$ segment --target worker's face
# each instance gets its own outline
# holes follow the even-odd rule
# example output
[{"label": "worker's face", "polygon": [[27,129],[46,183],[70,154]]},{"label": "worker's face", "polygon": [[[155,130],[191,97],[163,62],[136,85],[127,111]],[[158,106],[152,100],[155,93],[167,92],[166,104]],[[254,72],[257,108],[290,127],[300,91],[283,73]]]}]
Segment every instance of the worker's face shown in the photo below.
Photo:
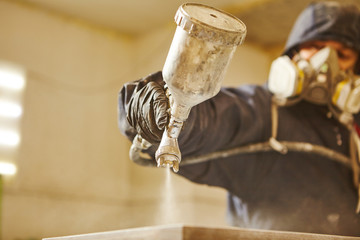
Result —
[{"label": "worker's face", "polygon": [[348,70],[354,70],[355,65],[358,59],[358,52],[357,52],[351,48],[349,48],[345,46],[341,43],[334,41],[311,41],[300,45],[300,49],[299,53],[302,58],[308,60],[313,56],[316,52],[325,47],[330,47],[336,50],[338,57],[340,69],[345,71]]}]

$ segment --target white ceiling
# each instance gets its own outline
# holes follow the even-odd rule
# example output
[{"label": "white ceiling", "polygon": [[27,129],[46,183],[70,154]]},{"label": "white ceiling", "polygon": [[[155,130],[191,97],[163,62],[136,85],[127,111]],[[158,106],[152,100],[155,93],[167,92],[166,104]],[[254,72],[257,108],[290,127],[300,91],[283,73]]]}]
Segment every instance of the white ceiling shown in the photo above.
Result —
[{"label": "white ceiling", "polygon": [[[156,28],[162,27],[172,21],[176,11],[180,5],[187,2],[183,0],[12,0],[24,2],[65,15],[118,31],[124,34],[138,35]],[[241,19],[247,26],[248,33],[245,41],[250,41],[265,46],[269,46],[283,44],[297,15],[311,0],[197,0],[190,0],[190,2],[197,2],[218,8],[233,14]],[[343,2],[354,2],[360,6],[360,0],[336,0]]]}]

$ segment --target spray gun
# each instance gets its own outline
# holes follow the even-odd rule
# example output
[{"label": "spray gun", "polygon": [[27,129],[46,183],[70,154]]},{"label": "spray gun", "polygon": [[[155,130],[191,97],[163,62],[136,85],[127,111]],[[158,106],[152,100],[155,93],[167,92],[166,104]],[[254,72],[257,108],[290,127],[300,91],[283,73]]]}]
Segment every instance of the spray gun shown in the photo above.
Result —
[{"label": "spray gun", "polygon": [[[246,27],[243,22],[231,15],[215,8],[199,4],[191,3],[187,3],[180,6],[175,16],[175,21],[178,25],[172,42],[162,71],[163,77],[167,87],[167,93],[170,104],[170,121],[163,134],[162,139],[155,155],[158,167],[163,167],[168,166],[172,167],[174,172],[178,172],[181,159],[181,154],[178,144],[178,137],[184,122],[187,119],[192,107],[216,95],[220,90],[222,81],[228,66],[237,46],[243,42],[246,34]],[[145,140],[137,136],[134,140],[132,149],[149,147],[149,143]]]}]

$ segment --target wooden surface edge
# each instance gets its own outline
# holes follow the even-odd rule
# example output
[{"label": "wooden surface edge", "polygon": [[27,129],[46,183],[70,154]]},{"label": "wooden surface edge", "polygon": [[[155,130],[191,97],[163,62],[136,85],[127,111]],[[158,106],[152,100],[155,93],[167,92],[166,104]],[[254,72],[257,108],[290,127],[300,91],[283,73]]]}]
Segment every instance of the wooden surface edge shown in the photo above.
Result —
[{"label": "wooden surface edge", "polygon": [[247,229],[232,227],[220,227],[198,226],[194,226],[179,224],[172,225],[150,226],[147,227],[131,228],[120,230],[85,234],[50,238],[45,238],[42,240],[122,240],[139,240],[143,239],[152,240],[216,240],[222,239],[231,240],[360,240],[360,237],[353,237],[333,235],[318,234],[282,231]]}]

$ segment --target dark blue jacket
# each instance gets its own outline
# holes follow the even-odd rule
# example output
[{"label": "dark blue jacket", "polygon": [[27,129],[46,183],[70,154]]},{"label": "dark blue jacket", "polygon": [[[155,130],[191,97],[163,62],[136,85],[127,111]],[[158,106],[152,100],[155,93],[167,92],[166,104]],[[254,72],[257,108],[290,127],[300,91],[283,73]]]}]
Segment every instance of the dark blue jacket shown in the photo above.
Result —
[{"label": "dark blue jacket", "polygon": [[[358,197],[357,190],[353,185],[351,168],[341,163],[316,154],[289,151],[286,155],[274,151],[238,155],[227,158],[218,159],[196,164],[181,166],[179,174],[195,182],[224,188],[229,191],[228,204],[228,218],[231,224],[241,227],[346,235],[360,236],[360,215],[355,213]],[[237,88],[222,89],[216,97],[193,108],[182,132],[179,139],[180,148],[185,160],[189,155],[199,155],[249,144],[267,141],[271,135],[271,95],[265,87],[259,86],[244,86]],[[329,148],[349,157],[349,131],[330,115],[327,107],[319,106],[304,101],[292,106],[279,108],[279,117],[278,140],[285,141],[307,142]]]},{"label": "dark blue jacket", "polygon": [[[349,166],[317,154],[290,151],[285,155],[275,151],[258,152],[231,156],[226,158],[219,158],[195,164],[186,164],[188,158],[250,144],[268,141],[271,135],[271,94],[265,86],[255,86],[251,85],[234,88],[223,88],[215,97],[192,108],[189,117],[185,123],[179,137],[179,144],[183,159],[179,174],[194,182],[224,188],[229,192],[228,215],[229,222],[235,226],[243,227],[305,232],[360,236],[360,215],[355,213],[358,195],[352,180],[352,170]],[[288,141],[305,142],[326,147],[349,157],[349,131],[330,114],[328,108],[302,101],[292,106],[279,108],[279,124],[277,135],[278,141]],[[134,130],[126,120],[127,114],[124,107],[135,94],[134,91],[139,82],[133,82],[124,86],[120,93],[119,104],[119,127],[131,140],[134,136]],[[156,73],[150,79],[161,81],[161,73]],[[157,146],[150,148],[149,152],[153,157]]]}]

